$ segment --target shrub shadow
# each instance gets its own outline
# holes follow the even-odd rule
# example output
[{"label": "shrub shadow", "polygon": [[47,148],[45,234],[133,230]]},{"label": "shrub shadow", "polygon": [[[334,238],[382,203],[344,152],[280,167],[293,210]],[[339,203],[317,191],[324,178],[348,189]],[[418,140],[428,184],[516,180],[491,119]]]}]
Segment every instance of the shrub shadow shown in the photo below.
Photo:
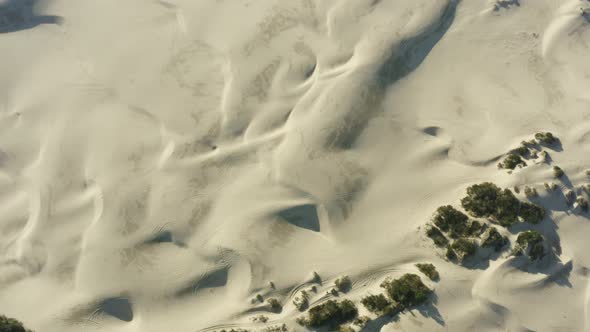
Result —
[{"label": "shrub shadow", "polygon": [[53,15],[36,15],[34,8],[38,1],[38,0],[6,0],[0,4],[0,33],[10,33],[33,28],[39,25],[46,24],[60,24],[64,21],[62,17]]}]

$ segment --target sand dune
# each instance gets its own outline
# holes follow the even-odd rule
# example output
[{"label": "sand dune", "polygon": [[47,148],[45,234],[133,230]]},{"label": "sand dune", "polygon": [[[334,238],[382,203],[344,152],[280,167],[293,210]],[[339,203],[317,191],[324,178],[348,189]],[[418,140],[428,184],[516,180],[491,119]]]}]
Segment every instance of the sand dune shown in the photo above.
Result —
[{"label": "sand dune", "polygon": [[[308,330],[295,321],[304,315],[295,304],[306,291],[310,308],[334,299],[351,299],[371,320],[361,331],[589,331],[588,212],[568,198],[588,198],[590,75],[590,1],[577,0],[353,0],[241,1],[218,0],[36,1],[0,0],[0,92],[0,313],[20,320],[35,331],[213,331],[246,329],[251,331]],[[463,264],[447,259],[425,234],[436,208],[445,205],[458,206],[469,185],[488,181],[515,191],[516,198],[541,205],[547,214],[540,224],[521,223],[499,231],[510,241],[510,247],[498,253],[482,248]],[[427,302],[392,317],[378,317],[360,304],[365,295],[382,293],[382,281],[415,272],[434,293]],[[528,166],[508,171],[497,167],[511,150],[545,130],[559,136],[559,144],[534,148],[540,153],[526,160]],[[520,233],[532,229],[542,233],[547,254],[539,261],[511,254]],[[420,274],[415,263],[432,262],[441,275],[435,282]],[[345,275],[353,281],[348,291],[333,292],[335,280]],[[283,309],[273,311],[268,299],[275,298]],[[553,177],[556,164],[566,173],[559,179]],[[538,196],[525,196],[526,186],[537,189]],[[546,189],[544,184],[554,182],[557,189]]]}]

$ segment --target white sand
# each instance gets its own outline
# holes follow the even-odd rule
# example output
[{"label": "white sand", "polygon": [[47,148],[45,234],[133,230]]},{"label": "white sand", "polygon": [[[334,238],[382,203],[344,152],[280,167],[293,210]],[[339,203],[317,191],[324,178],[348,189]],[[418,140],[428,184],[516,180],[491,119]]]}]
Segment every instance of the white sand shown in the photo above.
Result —
[{"label": "white sand", "polygon": [[[255,329],[286,323],[291,330],[305,330],[293,322],[300,314],[291,302],[298,290],[309,286],[314,270],[324,279],[312,302],[324,301],[334,279],[346,273],[354,282],[352,291],[340,297],[358,301],[368,293],[376,293],[382,279],[416,271],[415,262],[434,262],[441,275],[440,283],[426,282],[437,294],[430,303],[365,330],[401,331],[590,331],[590,225],[588,216],[566,205],[560,191],[590,183],[584,171],[590,167],[590,15],[583,17],[579,8],[590,8],[589,0],[524,0],[495,9],[493,0],[75,0],[38,1],[36,15],[60,15],[59,24],[38,24],[0,33],[0,313],[20,319],[36,331],[180,332],[213,330],[228,327]],[[541,196],[534,200],[547,208],[550,216],[538,227],[556,248],[555,259],[534,263],[505,254],[469,269],[447,261],[422,230],[439,205],[458,204],[467,185],[491,180],[504,188],[524,184],[537,187]],[[569,177],[555,193],[544,191],[542,183],[554,181],[550,164],[532,164],[511,174],[496,168],[497,158],[541,130],[550,130],[562,140],[563,152],[550,151],[553,164],[561,166]],[[264,305],[249,302],[256,294],[279,299],[285,307],[280,314],[269,313]],[[262,313],[270,318],[267,324],[253,323],[251,318]]]}]

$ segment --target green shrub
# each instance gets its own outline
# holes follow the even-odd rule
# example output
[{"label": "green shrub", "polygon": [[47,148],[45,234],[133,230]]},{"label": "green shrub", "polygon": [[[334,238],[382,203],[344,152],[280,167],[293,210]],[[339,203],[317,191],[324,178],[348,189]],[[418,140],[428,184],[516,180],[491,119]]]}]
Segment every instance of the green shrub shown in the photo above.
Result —
[{"label": "green shrub", "polygon": [[358,310],[352,301],[348,300],[337,301],[329,300],[328,301],[313,307],[308,311],[308,316],[306,319],[302,319],[298,321],[303,325],[310,327],[320,327],[326,325],[331,327],[335,327],[346,322],[353,320],[358,315]]},{"label": "green shrub", "polygon": [[496,210],[496,202],[501,190],[494,184],[486,181],[485,183],[473,185],[467,188],[467,197],[464,197],[461,201],[463,208],[468,212],[472,214],[476,217],[484,217],[493,215]]},{"label": "green shrub", "polygon": [[574,191],[573,190],[569,190],[565,193],[565,197],[568,204],[573,204],[573,203],[576,199],[576,195]]},{"label": "green shrub", "polygon": [[468,240],[464,239],[459,239],[455,241],[454,241],[452,245],[451,246],[452,249],[456,255],[461,261],[468,257],[474,255],[477,249],[477,244],[473,241]]},{"label": "green shrub", "polygon": [[521,158],[521,155],[514,153],[510,153],[500,164],[501,168],[514,170],[517,166],[526,166],[526,162]]},{"label": "green shrub", "polygon": [[309,305],[309,295],[306,290],[302,290],[299,295],[294,297],[293,302],[293,303],[298,310],[301,311],[305,310]]},{"label": "green shrub", "polygon": [[271,311],[275,312],[279,312],[282,311],[282,306],[280,302],[277,299],[273,298],[269,298],[267,301],[267,302],[270,306]]},{"label": "green shrub", "polygon": [[488,231],[482,243],[482,247],[493,247],[496,252],[500,251],[502,247],[503,247],[508,243],[508,239],[506,236],[502,236],[495,227],[491,227]]},{"label": "green shrub", "polygon": [[470,236],[472,237],[481,235],[485,230],[486,226],[479,222],[475,220],[471,220],[468,225],[467,229],[465,231],[464,235],[466,236]]},{"label": "green shrub", "polygon": [[516,251],[527,255],[533,260],[539,259],[545,255],[545,250],[543,244],[544,238],[539,232],[532,230],[520,233],[517,238],[517,244]]},{"label": "green shrub", "polygon": [[537,224],[543,220],[545,216],[545,209],[535,204],[524,202],[521,205],[519,214],[525,222],[528,222],[533,224]]},{"label": "green shrub", "polygon": [[528,143],[524,142],[521,142],[521,146],[511,151],[511,152],[519,155],[520,156],[524,157],[529,154],[529,152]]},{"label": "green shrub", "polygon": [[370,322],[370,318],[367,316],[361,316],[353,320],[353,325],[360,326],[358,327],[363,328]]},{"label": "green shrub", "polygon": [[491,215],[492,218],[501,225],[505,227],[508,227],[518,221],[518,214],[520,202],[509,189],[504,189],[499,193],[495,202],[496,209]]},{"label": "green shrub", "polygon": [[420,263],[416,264],[416,266],[420,271],[432,280],[434,281],[439,280],[440,276],[434,265],[430,263]]},{"label": "green shrub", "polygon": [[426,233],[428,237],[432,239],[436,246],[441,247],[447,246],[449,242],[442,232],[437,228],[435,227],[429,227]]},{"label": "green shrub", "polygon": [[452,249],[451,245],[447,245],[445,255],[446,258],[450,260],[453,260],[457,258],[457,256],[453,249]]},{"label": "green shrub", "polygon": [[547,145],[547,146],[555,144],[558,140],[558,138],[554,136],[551,132],[540,132],[535,134],[535,139],[537,139],[538,140],[540,144]]},{"label": "green shrub", "polygon": [[419,276],[415,274],[406,274],[398,279],[393,280],[389,278],[384,281],[380,286],[385,289],[390,299],[401,306],[401,308],[406,308],[420,304],[426,301],[432,292],[426,285],[424,285]]},{"label": "green shrub", "polygon": [[6,317],[7,316],[1,315],[0,316],[0,332],[33,332],[30,330],[25,328],[21,322],[15,319]]},{"label": "green shrub", "polygon": [[337,289],[342,292],[346,292],[351,289],[352,285],[352,283],[349,277],[347,276],[343,276],[343,277],[336,279],[334,283]]},{"label": "green shrub", "polygon": [[453,207],[449,205],[445,205],[438,208],[433,218],[433,222],[438,228],[444,232],[448,232],[452,238],[456,238],[464,234],[467,227],[468,217],[463,213],[457,210]]},{"label": "green shrub", "polygon": [[558,166],[554,166],[553,169],[554,174],[554,178],[560,178],[564,176],[565,174],[563,170]]},{"label": "green shrub", "polygon": [[385,310],[391,303],[382,293],[378,295],[369,295],[363,298],[361,302],[369,312],[377,314],[383,314]]},{"label": "green shrub", "polygon": [[585,198],[581,197],[578,197],[576,201],[577,205],[584,211],[587,212],[589,208],[589,206],[588,202]]}]

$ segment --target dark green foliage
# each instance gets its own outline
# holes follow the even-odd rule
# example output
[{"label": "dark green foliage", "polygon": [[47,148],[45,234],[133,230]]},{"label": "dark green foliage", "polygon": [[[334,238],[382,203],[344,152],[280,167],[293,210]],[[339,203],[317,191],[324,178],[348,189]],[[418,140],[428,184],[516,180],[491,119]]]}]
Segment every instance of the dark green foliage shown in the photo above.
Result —
[{"label": "dark green foliage", "polygon": [[516,251],[526,254],[533,260],[539,259],[545,255],[545,250],[543,244],[544,238],[538,231],[530,230],[519,234],[517,238],[517,246]]},{"label": "dark green foliage", "polygon": [[335,280],[335,285],[338,290],[342,292],[346,292],[351,289],[352,285],[352,283],[349,277],[348,276],[344,276]]},{"label": "dark green foliage", "polygon": [[416,264],[416,266],[420,271],[432,280],[435,281],[439,279],[439,274],[434,265],[429,263],[420,263]]},{"label": "dark green foliage", "polygon": [[588,202],[585,198],[581,197],[578,197],[576,201],[578,205],[583,211],[587,212],[589,208],[589,206]]},{"label": "dark green foliage", "polygon": [[467,227],[468,217],[462,212],[457,210],[453,207],[449,205],[445,205],[438,208],[433,218],[433,222],[438,228],[444,232],[448,232],[452,238],[456,238],[464,234]]},{"label": "dark green foliage", "polygon": [[361,302],[369,312],[379,314],[383,314],[385,310],[391,303],[382,293],[378,295],[369,295],[363,298]]},{"label": "dark green foliage", "polygon": [[552,145],[558,141],[558,139],[550,132],[540,132],[535,134],[535,139],[537,139],[538,140],[540,144],[547,145],[547,146]]},{"label": "dark green foliage", "polygon": [[453,260],[457,258],[456,254],[452,248],[451,245],[447,245],[447,246],[446,250],[445,255],[449,260]]},{"label": "dark green foliage", "polygon": [[443,247],[447,245],[448,245],[449,241],[447,239],[439,229],[435,227],[432,227],[428,228],[426,233],[428,237],[432,239],[435,244],[439,247]]},{"label": "dark green foliage", "polygon": [[[536,223],[540,222],[545,216],[545,212],[543,208],[533,204],[519,201],[510,190],[506,189],[503,190],[492,183],[486,182],[487,183],[477,184],[472,186],[467,189],[467,196],[462,199],[461,202],[465,210],[477,217],[487,217],[504,227],[508,227],[517,222],[520,215],[526,222]],[[525,186],[525,193],[528,197],[534,195],[537,191]]]},{"label": "dark green foliage", "polygon": [[508,227],[518,221],[518,214],[520,202],[509,189],[503,189],[498,195],[495,203],[496,205],[496,209],[491,215],[492,218],[501,225],[505,227]]},{"label": "dark green foliage", "polygon": [[7,316],[1,315],[0,316],[0,332],[31,332],[31,330],[26,329],[21,322],[15,319],[6,317]]},{"label": "dark green foliage", "polygon": [[496,201],[501,191],[495,184],[488,182],[483,183],[470,186],[467,190],[467,197],[462,198],[461,203],[464,209],[472,214],[476,217],[484,217],[493,215],[496,210]]},{"label": "dark green foliage", "polygon": [[499,164],[502,168],[514,170],[513,169],[520,165],[524,167],[525,165],[526,167],[526,163],[521,157],[521,155],[515,153],[511,153]]},{"label": "dark green foliage", "polygon": [[534,224],[537,224],[543,220],[545,216],[545,209],[535,204],[525,202],[521,202],[520,215],[526,223],[527,222]]},{"label": "dark green foliage", "polygon": [[394,316],[404,310],[404,306],[396,302],[392,302],[384,309],[383,314],[389,316]]},{"label": "dark green foliage", "polygon": [[363,328],[367,325],[370,320],[370,318],[366,316],[362,316],[357,318],[353,321],[353,324],[362,328]]},{"label": "dark green foliage", "polygon": [[525,157],[527,154],[528,156],[529,150],[527,146],[528,144],[529,143],[523,142],[522,141],[521,146],[520,146],[512,151],[512,153],[518,154],[520,156]]},{"label": "dark green foliage", "polygon": [[282,311],[282,306],[280,302],[276,299],[272,298],[268,298],[267,302],[270,306],[271,311],[275,312],[279,312]]},{"label": "dark green foliage", "polygon": [[420,304],[426,301],[432,291],[425,285],[423,283],[418,275],[412,274],[406,274],[398,279],[392,280],[388,278],[381,285],[386,291],[389,297],[403,308],[406,308]]},{"label": "dark green foliage", "polygon": [[328,301],[313,307],[308,311],[308,318],[300,321],[303,325],[310,327],[320,327],[325,325],[335,327],[346,322],[354,319],[358,315],[358,310],[352,301],[348,300],[337,301],[329,300]]},{"label": "dark green foliage", "polygon": [[477,248],[477,244],[473,241],[468,240],[464,239],[459,239],[455,241],[454,241],[452,245],[451,246],[452,249],[460,260],[463,260],[468,257],[476,253]]},{"label": "dark green foliage", "polygon": [[500,251],[509,241],[507,237],[506,236],[502,236],[495,227],[491,227],[487,233],[482,243],[482,247],[493,247],[496,252]]},{"label": "dark green foliage", "polygon": [[464,235],[473,237],[481,235],[485,229],[484,225],[481,223],[475,220],[471,220],[466,230],[465,231]]},{"label": "dark green foliage", "polygon": [[565,173],[564,172],[559,166],[554,166],[553,168],[554,176],[555,178],[559,178],[563,177]]}]

